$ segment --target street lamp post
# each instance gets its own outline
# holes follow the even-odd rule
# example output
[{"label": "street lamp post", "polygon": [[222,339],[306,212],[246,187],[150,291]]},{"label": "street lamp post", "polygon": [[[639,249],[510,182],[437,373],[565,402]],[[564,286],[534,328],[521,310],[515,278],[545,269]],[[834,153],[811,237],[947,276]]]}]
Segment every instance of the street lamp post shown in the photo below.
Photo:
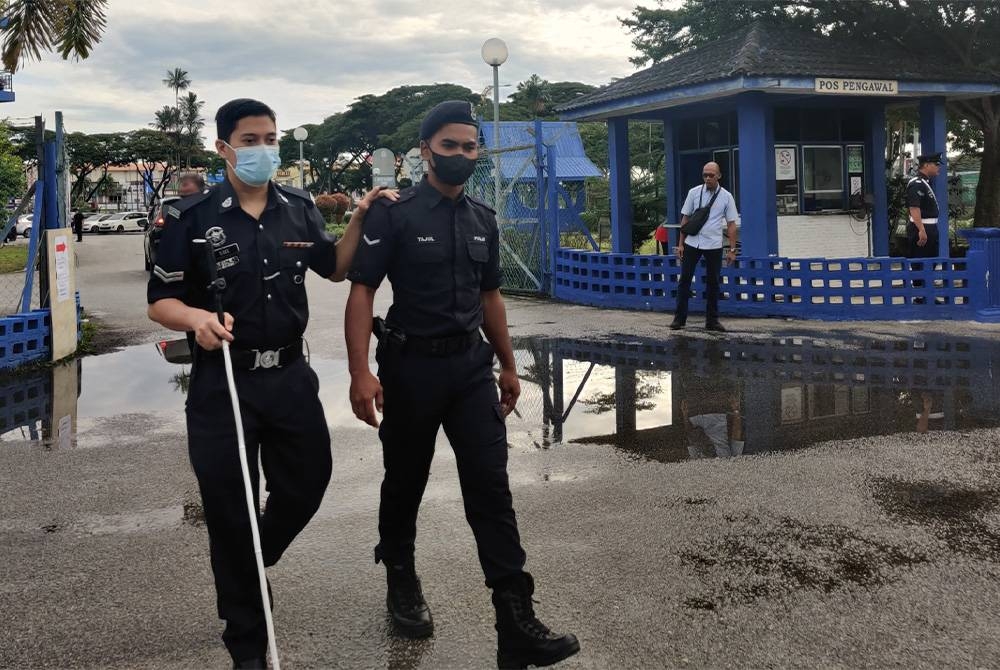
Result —
[{"label": "street lamp post", "polygon": [[499,113],[499,68],[507,59],[509,54],[508,49],[504,41],[498,38],[490,38],[482,46],[481,54],[483,59],[493,70],[493,105],[494,113],[493,136],[494,178],[494,208],[501,213],[500,202],[501,185],[499,148],[500,142]]},{"label": "street lamp post", "polygon": [[300,154],[299,164],[300,178],[300,188],[304,190],[305,189],[304,178],[305,173],[304,168],[304,155],[303,144],[308,136],[308,130],[300,126],[293,131],[293,138],[299,142]]}]

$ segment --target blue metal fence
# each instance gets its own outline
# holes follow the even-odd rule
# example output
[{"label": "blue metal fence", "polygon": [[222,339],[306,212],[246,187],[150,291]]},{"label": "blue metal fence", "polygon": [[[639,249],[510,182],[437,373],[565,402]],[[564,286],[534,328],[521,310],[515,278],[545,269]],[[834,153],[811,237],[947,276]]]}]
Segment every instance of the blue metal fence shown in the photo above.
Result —
[{"label": "blue metal fence", "polygon": [[[19,313],[0,318],[0,369],[11,369],[30,363],[51,360],[51,314],[48,307]],[[76,296],[77,314],[77,336],[78,342],[82,335],[79,324],[82,313],[78,292]]]},{"label": "blue metal fence", "polygon": [[[853,259],[793,259],[772,257],[763,259],[740,259],[734,266],[723,268],[720,305],[723,313],[753,316],[784,316],[832,320],[886,320],[916,318],[974,319],[973,294],[986,289],[972,286],[966,259],[857,258]],[[556,255],[556,298],[598,306],[671,311],[675,305],[681,267],[676,257],[627,254],[599,253],[561,248]],[[692,310],[704,309],[704,265],[692,284]]]}]

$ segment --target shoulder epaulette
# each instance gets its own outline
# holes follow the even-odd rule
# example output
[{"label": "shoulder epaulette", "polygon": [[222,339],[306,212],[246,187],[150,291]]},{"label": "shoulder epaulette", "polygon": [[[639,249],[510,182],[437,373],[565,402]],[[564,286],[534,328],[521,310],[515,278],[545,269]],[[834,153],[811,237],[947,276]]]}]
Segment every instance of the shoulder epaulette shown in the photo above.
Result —
[{"label": "shoulder epaulette", "polygon": [[413,199],[417,195],[418,191],[417,187],[414,186],[403,189],[399,193],[396,201],[389,200],[385,198],[378,198],[375,200],[375,204],[381,204],[387,207],[392,207]]},{"label": "shoulder epaulette", "polygon": [[485,202],[479,199],[472,196],[466,195],[466,198],[471,202],[481,207],[486,209],[495,215],[496,213],[495,209],[489,205]]},{"label": "shoulder epaulette", "polygon": [[310,204],[314,204],[314,197],[310,192],[291,186],[275,183],[275,186],[278,191],[305,201]]},{"label": "shoulder epaulette", "polygon": [[194,208],[209,199],[214,192],[210,189],[202,192],[190,195],[168,205],[165,210],[164,216],[172,217],[176,219],[180,218],[181,214]]}]

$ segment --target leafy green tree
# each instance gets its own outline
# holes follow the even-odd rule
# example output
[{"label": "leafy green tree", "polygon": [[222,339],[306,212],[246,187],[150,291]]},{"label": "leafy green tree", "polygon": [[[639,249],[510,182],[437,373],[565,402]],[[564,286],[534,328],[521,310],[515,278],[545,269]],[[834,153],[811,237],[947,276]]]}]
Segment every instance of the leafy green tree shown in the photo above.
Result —
[{"label": "leafy green tree", "polygon": [[[835,0],[777,0],[767,3],[750,0],[686,0],[680,7],[672,8],[639,6],[622,23],[631,32],[638,55],[632,59],[637,66],[658,62],[731,34],[734,27],[760,18],[776,24],[864,42],[883,43],[909,48],[918,42],[934,45],[933,57],[950,61],[962,68],[1000,78],[1000,50],[996,41],[1000,31],[1000,3],[968,0],[914,2],[910,0],[870,0],[866,2],[842,2]],[[976,226],[1000,226],[1000,95],[949,102],[949,109],[958,115],[958,147],[981,157],[981,170],[974,217]]]},{"label": "leafy green tree", "polygon": [[516,92],[510,96],[512,101],[521,103],[535,116],[543,116],[546,112],[551,99],[549,90],[551,85],[547,80],[543,79],[537,74],[532,74],[528,79],[518,84]]},{"label": "leafy green tree", "polygon": [[[319,124],[306,124],[309,135],[304,145],[304,153],[314,180],[310,188],[318,192],[361,190],[370,184],[370,167],[365,159],[377,148],[384,146],[397,153],[402,153],[417,145],[420,120],[433,106],[446,100],[457,99],[478,101],[478,96],[465,87],[449,84],[398,87],[380,95],[364,95],[357,99],[346,111],[332,115]],[[297,163],[299,148],[289,129],[281,137],[281,156],[284,164]]]},{"label": "leafy green tree", "polygon": [[6,128],[0,127],[0,202],[6,203],[12,198],[22,197],[26,190],[26,179],[23,163],[18,155],[16,148],[9,138],[9,132]]},{"label": "leafy green tree", "polygon": [[125,133],[86,134],[79,132],[66,134],[66,143],[68,166],[73,179],[70,199],[82,198],[89,201],[107,178],[108,167],[123,165],[131,160]]},{"label": "leafy green tree", "polygon": [[16,71],[28,60],[40,60],[43,52],[57,52],[64,59],[86,59],[101,40],[106,26],[106,14],[107,0],[8,0],[0,3],[0,16],[7,17],[8,25],[3,32],[2,55],[4,68],[9,71]]}]

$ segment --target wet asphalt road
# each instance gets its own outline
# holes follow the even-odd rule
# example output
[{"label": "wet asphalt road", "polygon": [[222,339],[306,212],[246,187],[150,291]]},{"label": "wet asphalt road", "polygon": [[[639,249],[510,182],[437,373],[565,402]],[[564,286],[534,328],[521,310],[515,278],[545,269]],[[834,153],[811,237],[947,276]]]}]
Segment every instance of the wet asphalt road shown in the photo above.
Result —
[{"label": "wet asphalt road", "polygon": [[[566,668],[927,667],[995,667],[1000,664],[998,577],[1000,573],[1000,439],[993,428],[878,435],[751,457],[664,462],[608,444],[540,441],[529,417],[511,424],[510,472],[514,497],[543,620],[579,635],[584,650]],[[186,461],[181,395],[168,386],[178,369],[160,361],[149,344],[163,333],[144,319],[141,236],[87,237],[78,257],[83,306],[143,347],[83,361],[80,420],[74,449],[47,447],[9,433],[0,442],[0,544],[0,667],[226,668],[194,478]],[[453,456],[442,438],[419,521],[418,566],[438,626],[433,641],[411,644],[393,638],[385,622],[382,568],[373,564],[381,459],[374,432],[354,422],[346,405],[341,316],[346,290],[310,279],[313,320],[307,334],[321,377],[327,417],[333,427],[334,477],[318,516],[271,572],[279,646],[286,667],[389,668],[484,668],[494,666],[492,612],[462,510]],[[669,315],[611,312],[518,299],[509,301],[514,334],[583,338],[626,333],[665,338]],[[880,337],[911,332],[963,334],[994,344],[994,330],[974,324],[792,324],[775,321],[726,321],[750,340],[788,329],[833,341],[864,331]],[[705,340],[695,327],[691,341]],[[878,424],[878,415],[857,420]]]}]

